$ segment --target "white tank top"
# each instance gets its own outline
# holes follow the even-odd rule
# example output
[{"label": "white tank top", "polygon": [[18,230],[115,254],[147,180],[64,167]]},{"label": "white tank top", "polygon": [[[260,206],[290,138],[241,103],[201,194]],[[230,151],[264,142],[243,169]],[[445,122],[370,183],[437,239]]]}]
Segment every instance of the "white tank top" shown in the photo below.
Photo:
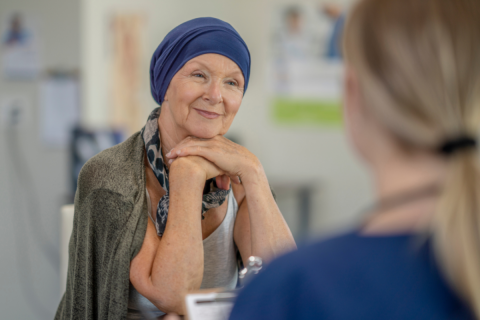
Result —
[{"label": "white tank top", "polygon": [[[233,237],[233,231],[238,209],[238,205],[231,189],[228,196],[228,203],[227,212],[224,219],[218,228],[203,241],[204,253],[204,271],[201,289],[216,288],[234,289],[237,285],[238,273],[236,250]],[[154,319],[162,316],[165,314],[157,308],[147,299],[139,293],[130,282],[127,320],[142,319]],[[148,213],[150,217],[151,208],[149,195],[147,190]]]}]

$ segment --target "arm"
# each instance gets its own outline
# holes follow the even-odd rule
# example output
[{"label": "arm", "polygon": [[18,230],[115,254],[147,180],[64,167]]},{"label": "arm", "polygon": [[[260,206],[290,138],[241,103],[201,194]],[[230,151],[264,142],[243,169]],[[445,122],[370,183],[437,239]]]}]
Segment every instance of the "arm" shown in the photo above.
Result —
[{"label": "arm", "polygon": [[221,136],[206,140],[189,137],[173,149],[167,156],[173,160],[181,157],[194,155],[203,157],[214,164],[235,182],[240,178],[243,183],[232,185],[239,207],[234,232],[234,237],[243,259],[247,258],[252,255],[257,255],[268,261],[283,252],[296,248],[295,242],[287,225],[272,195],[269,184],[262,166],[258,159],[244,147],[240,146]]},{"label": "arm", "polygon": [[[140,253],[131,261],[130,280],[137,291],[157,306],[162,311],[183,314],[183,298],[188,291],[198,289],[202,283],[204,261],[201,225],[201,210],[202,194],[205,181],[210,178],[208,169],[215,171],[215,167],[200,157],[187,157],[177,162],[170,167],[170,204],[167,224],[162,238],[158,237],[153,223],[149,220],[145,238]],[[220,173],[214,172],[213,177]]]},{"label": "arm", "polygon": [[[245,193],[245,199],[239,205],[239,209],[234,230],[234,238],[238,248],[244,261],[253,255],[261,257],[266,263],[281,254],[296,248],[295,242],[289,228],[284,219],[274,199],[265,174],[261,165],[256,170],[242,177],[242,185],[234,185],[233,189],[235,193]],[[241,191],[236,191],[239,189],[244,189]]]}]

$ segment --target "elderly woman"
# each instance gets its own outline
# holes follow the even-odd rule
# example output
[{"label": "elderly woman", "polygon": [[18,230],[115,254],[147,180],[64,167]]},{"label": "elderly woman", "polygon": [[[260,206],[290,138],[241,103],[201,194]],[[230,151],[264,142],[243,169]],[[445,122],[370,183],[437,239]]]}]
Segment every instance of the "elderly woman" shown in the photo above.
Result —
[{"label": "elderly woman", "polygon": [[166,312],[183,313],[183,296],[190,290],[219,287],[234,289],[237,283],[237,247],[243,260],[254,254],[268,260],[280,253],[295,247],[294,240],[275,202],[262,166],[258,159],[246,149],[224,138],[240,106],[249,81],[250,57],[246,44],[230,24],[211,18],[200,18],[183,23],[168,34],[153,55],[150,72],[152,96],[161,107],[153,110],[141,132],[135,134],[123,143],[101,153],[90,160],[81,171],[75,201],[75,216],[73,233],[70,241],[67,289],[56,314],[56,319],[135,319],[160,317]]}]

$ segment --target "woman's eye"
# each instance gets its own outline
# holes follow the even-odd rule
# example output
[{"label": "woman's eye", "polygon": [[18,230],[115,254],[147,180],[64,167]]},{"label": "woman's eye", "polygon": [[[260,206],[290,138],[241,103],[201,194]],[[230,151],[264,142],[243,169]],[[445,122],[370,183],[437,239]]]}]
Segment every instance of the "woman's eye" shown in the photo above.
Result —
[{"label": "woman's eye", "polygon": [[206,77],[202,74],[194,74],[193,76],[195,77],[204,78]]},{"label": "woman's eye", "polygon": [[227,84],[234,86],[235,86],[238,84],[234,81],[228,81]]}]

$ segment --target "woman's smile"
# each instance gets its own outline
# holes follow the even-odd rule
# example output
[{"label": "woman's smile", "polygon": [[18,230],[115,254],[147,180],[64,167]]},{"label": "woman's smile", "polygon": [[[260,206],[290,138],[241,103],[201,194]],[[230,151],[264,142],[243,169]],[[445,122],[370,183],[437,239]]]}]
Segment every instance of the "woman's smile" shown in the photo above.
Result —
[{"label": "woman's smile", "polygon": [[194,110],[202,116],[208,119],[215,119],[221,116],[220,115],[220,114],[213,112],[206,111],[201,109],[194,108]]},{"label": "woman's smile", "polygon": [[165,95],[160,117],[165,130],[165,124],[172,127],[165,131],[174,132],[181,132],[177,137],[176,141],[171,148],[188,136],[193,136],[201,138],[211,138],[218,135],[224,135],[228,130],[241,104],[246,83],[242,72],[239,66],[229,58],[219,54],[208,53],[197,56],[186,62],[171,80]]}]

